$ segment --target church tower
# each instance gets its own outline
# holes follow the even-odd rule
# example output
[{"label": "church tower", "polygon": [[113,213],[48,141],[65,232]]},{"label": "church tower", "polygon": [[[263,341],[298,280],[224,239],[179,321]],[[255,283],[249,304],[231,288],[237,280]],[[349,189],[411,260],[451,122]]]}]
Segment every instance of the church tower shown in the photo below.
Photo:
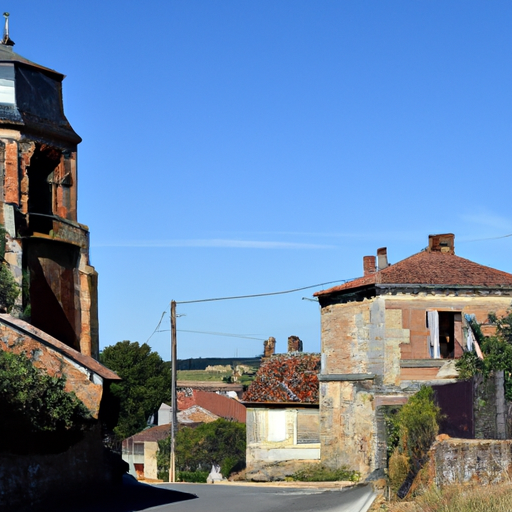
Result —
[{"label": "church tower", "polygon": [[13,51],[13,42],[9,36],[8,13],[5,13],[4,37],[0,44],[0,184],[0,223],[4,226],[6,242],[4,258],[22,291],[11,314],[22,317],[25,321],[78,351],[97,359],[99,354],[97,298],[97,273],[89,262],[89,229],[77,221],[77,145],[82,141],[66,119],[63,108],[62,89],[63,74],[31,62]]}]

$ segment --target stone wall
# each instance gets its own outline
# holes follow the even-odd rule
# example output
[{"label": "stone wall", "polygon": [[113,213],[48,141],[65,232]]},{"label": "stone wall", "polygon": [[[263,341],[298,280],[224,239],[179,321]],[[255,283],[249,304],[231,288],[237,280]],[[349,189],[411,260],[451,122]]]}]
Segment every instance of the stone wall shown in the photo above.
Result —
[{"label": "stone wall", "polygon": [[320,461],[320,443],[298,443],[298,414],[317,415],[316,425],[318,425],[318,409],[307,409],[301,410],[294,408],[247,408],[247,439],[246,462],[246,479],[256,481],[265,481],[284,480],[286,476],[293,474],[305,464]]},{"label": "stone wall", "polygon": [[[440,360],[430,359],[427,345],[429,333],[426,323],[426,313],[429,308],[454,314],[454,337],[458,343],[461,333],[460,324],[463,313],[474,314],[478,322],[485,322],[490,311],[502,315],[510,306],[510,297],[473,295],[463,296],[420,293],[414,294],[397,293],[356,301],[326,305],[322,309],[322,348],[320,382],[320,433],[322,462],[333,468],[345,465],[366,475],[382,467],[383,455],[381,422],[378,418],[378,406],[392,404],[395,399],[403,400],[415,393],[421,385],[441,384],[453,381],[451,376],[437,376],[443,364]],[[486,334],[493,330],[493,326],[485,326]]]},{"label": "stone wall", "polygon": [[7,510],[20,512],[36,510],[43,503],[60,503],[64,500],[73,496],[77,499],[83,493],[89,494],[102,491],[105,487],[115,484],[120,476],[101,442],[101,431],[98,424],[96,428],[87,433],[82,441],[73,446],[63,453],[47,455],[38,455],[0,454],[0,510]]},{"label": "stone wall", "polygon": [[430,454],[429,468],[435,483],[439,486],[452,484],[479,483],[483,485],[494,484],[505,481],[509,482],[512,475],[512,440],[477,440],[455,439],[450,438],[442,441],[436,442],[432,448]]}]

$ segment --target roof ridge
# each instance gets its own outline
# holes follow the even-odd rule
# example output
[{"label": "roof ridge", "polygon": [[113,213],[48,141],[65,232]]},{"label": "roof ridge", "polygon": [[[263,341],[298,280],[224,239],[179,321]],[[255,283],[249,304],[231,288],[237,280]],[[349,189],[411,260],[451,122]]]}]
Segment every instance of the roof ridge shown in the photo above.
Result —
[{"label": "roof ridge", "polygon": [[504,271],[487,266],[448,252],[422,250],[395,263],[370,274],[362,276],[346,283],[324,290],[315,293],[314,296],[325,296],[334,293],[347,291],[366,286],[381,284],[409,284],[421,286],[441,285],[450,286],[456,285],[469,286],[480,286],[490,288],[499,288],[505,286],[512,286],[512,274]]}]

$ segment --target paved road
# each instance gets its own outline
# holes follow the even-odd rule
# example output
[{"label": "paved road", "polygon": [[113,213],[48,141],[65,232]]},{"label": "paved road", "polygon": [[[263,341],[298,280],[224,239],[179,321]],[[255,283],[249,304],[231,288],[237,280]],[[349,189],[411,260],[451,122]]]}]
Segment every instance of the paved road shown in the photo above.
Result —
[{"label": "paved road", "polygon": [[366,485],[342,489],[275,487],[269,487],[262,484],[254,486],[212,484],[165,484],[158,487],[189,492],[198,495],[197,499],[154,508],[153,512],[196,512],[200,511],[215,512],[307,512],[311,511],[320,512],[366,512],[372,502],[373,492],[371,486]]},{"label": "paved road", "polygon": [[371,486],[364,485],[342,489],[267,486],[263,484],[253,485],[193,484],[163,484],[152,486],[138,483],[133,478],[125,476],[123,486],[100,496],[94,496],[92,488],[86,496],[64,503],[59,499],[43,504],[42,510],[57,512],[125,512],[145,511],[158,512],[335,512],[366,512],[373,501],[373,492]]}]

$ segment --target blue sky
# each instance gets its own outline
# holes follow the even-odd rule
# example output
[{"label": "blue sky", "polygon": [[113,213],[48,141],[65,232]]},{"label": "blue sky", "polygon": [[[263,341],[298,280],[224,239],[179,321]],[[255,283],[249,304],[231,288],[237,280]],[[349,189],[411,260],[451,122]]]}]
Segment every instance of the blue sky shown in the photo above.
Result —
[{"label": "blue sky", "polygon": [[[79,148],[79,220],[91,228],[91,261],[99,273],[100,337],[102,347],[124,340],[147,342],[165,358],[169,359],[169,302],[275,292],[361,276],[363,257],[386,245],[390,262],[396,262],[426,247],[429,233],[454,232],[457,255],[512,273],[512,237],[491,239],[511,234],[510,181],[512,161],[512,3],[508,1],[407,1],[197,0],[98,1],[78,2],[5,1],[2,9],[10,11],[10,29],[16,53],[65,74],[64,101],[67,118],[84,140]],[[263,340],[274,335],[278,352],[285,351],[287,336],[299,335],[306,351],[320,351],[320,315],[318,305],[308,300],[319,287],[300,292],[261,298],[178,305],[178,357],[253,356],[262,353]],[[160,332],[153,333],[164,311]],[[239,338],[204,333],[237,334]]]}]

